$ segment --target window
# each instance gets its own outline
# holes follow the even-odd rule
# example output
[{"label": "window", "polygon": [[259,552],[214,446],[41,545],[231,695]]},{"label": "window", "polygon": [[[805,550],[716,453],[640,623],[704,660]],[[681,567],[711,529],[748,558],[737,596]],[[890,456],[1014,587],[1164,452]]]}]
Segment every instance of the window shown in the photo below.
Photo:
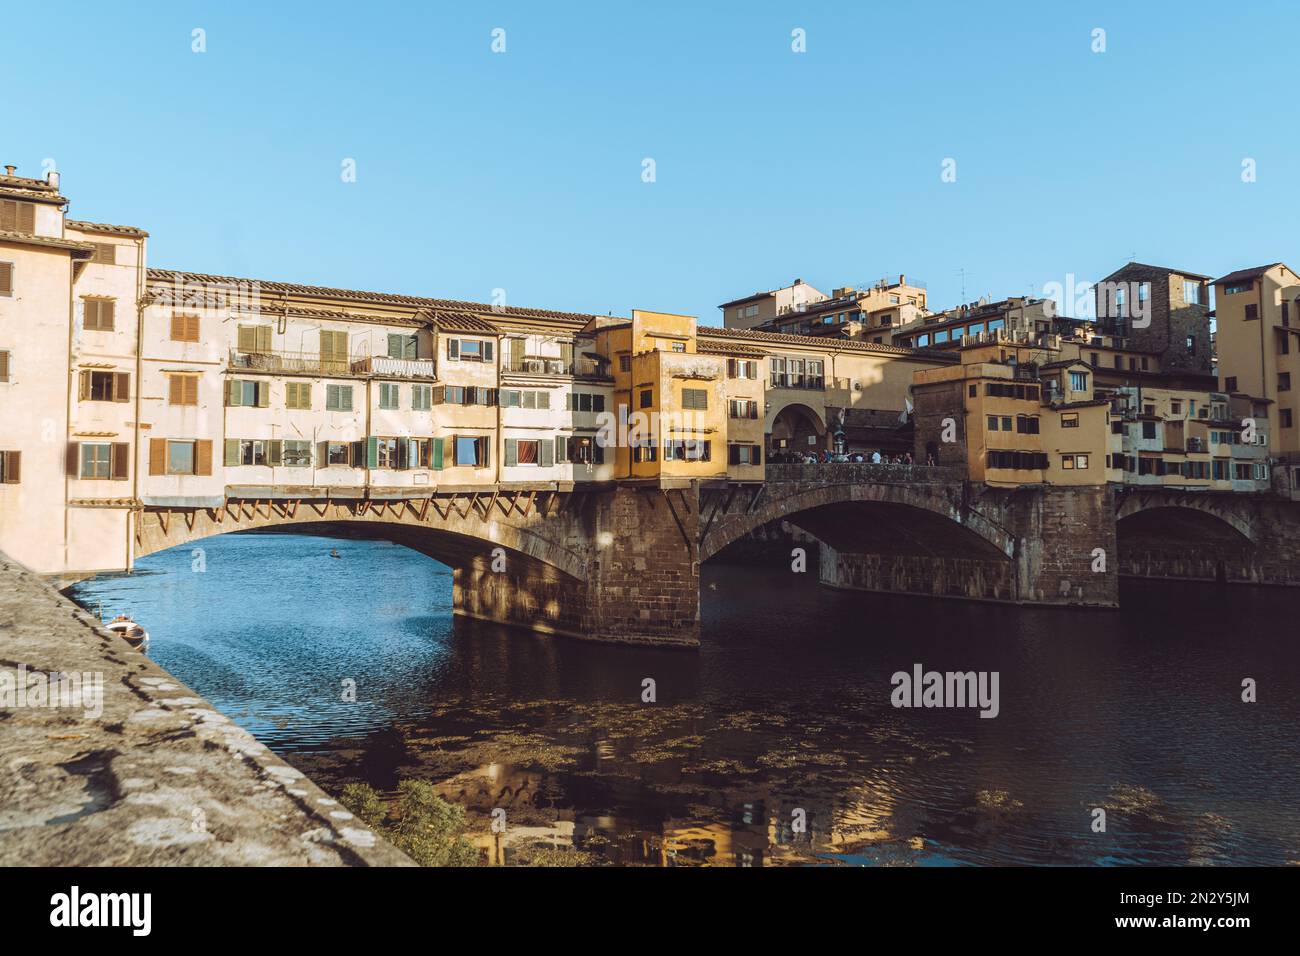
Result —
[{"label": "window", "polygon": [[1074,391],[1082,392],[1087,390],[1088,386],[1088,376],[1086,372],[1072,371],[1069,374],[1070,388]]},{"label": "window", "polygon": [[1244,320],[1248,321],[1257,320],[1259,316],[1257,303],[1249,303],[1245,305],[1244,316]]},{"label": "window", "polygon": [[129,374],[105,371],[82,370],[79,374],[79,399],[90,401],[106,401],[125,402],[129,401]]},{"label": "window", "polygon": [[729,414],[732,419],[758,419],[758,403],[756,400],[744,399],[732,399],[729,403]]},{"label": "window", "polygon": [[35,235],[35,205],[31,203],[4,200],[0,202],[0,231],[21,233],[27,235]]},{"label": "window", "polygon": [[634,442],[632,446],[632,453],[633,461],[637,463],[648,462],[653,462],[657,460],[657,447],[648,439],[637,442]]},{"label": "window", "polygon": [[1277,377],[1277,389],[1279,392],[1284,391],[1289,391],[1291,388],[1291,380],[1289,372],[1280,372]]},{"label": "window", "polygon": [[224,465],[231,467],[245,465],[259,466],[268,464],[267,451],[267,442],[259,440],[226,439],[224,445]]},{"label": "window", "polygon": [[738,465],[761,465],[761,446],[749,444],[728,444],[728,456],[729,464]]},{"label": "window", "polygon": [[977,384],[970,384],[968,388],[968,396],[972,398],[977,397],[978,392],[978,388]]},{"label": "window", "polygon": [[1185,303],[1190,305],[1201,304],[1201,286],[1199,282],[1188,280],[1184,280],[1184,299]]},{"label": "window", "polygon": [[686,350],[686,346],[684,342],[671,342],[671,351],[677,353],[684,353]]},{"label": "window", "polygon": [[1038,416],[1017,415],[1016,420],[1016,432],[1022,434],[1040,434],[1039,421]]},{"label": "window", "polygon": [[1232,393],[1238,391],[1237,377],[1233,376],[1224,378],[1224,387],[1227,392]]},{"label": "window", "polygon": [[115,300],[104,298],[83,298],[84,312],[83,328],[88,331],[112,331],[114,327]]},{"label": "window", "polygon": [[1029,470],[1046,469],[1048,462],[1048,457],[1045,453],[1024,451],[990,450],[986,452],[986,463],[989,468],[1017,470]]},{"label": "window", "polygon": [[200,341],[199,324],[199,315],[173,313],[171,320],[171,341],[196,342]]},{"label": "window", "polygon": [[79,477],[83,479],[95,479],[106,480],[116,478],[123,479],[128,477],[129,445],[125,443],[91,442],[82,442],[80,446],[80,462]]},{"label": "window", "polygon": [[198,402],[198,389],[200,377],[196,374],[170,374],[168,378],[168,404],[175,406],[196,406]]},{"label": "window", "polygon": [[1064,470],[1086,470],[1089,466],[1089,456],[1086,454],[1067,454],[1062,457],[1061,465]]},{"label": "window", "polygon": [[285,386],[286,394],[286,408],[290,409],[311,410],[311,396],[312,386],[310,382],[286,382]]},{"label": "window", "polygon": [[485,468],[489,466],[489,458],[488,439],[484,437],[455,436],[453,446],[453,464],[459,466],[469,466],[477,468]]},{"label": "window", "polygon": [[555,463],[554,450],[554,441],[550,439],[505,439],[503,445],[505,466],[528,466],[550,467]]},{"label": "window", "polygon": [[412,360],[417,359],[417,335],[411,334],[389,333],[387,337],[387,354],[389,358]]},{"label": "window", "polygon": [[485,387],[465,386],[445,386],[442,390],[442,400],[444,404],[463,405],[483,405],[492,406],[497,404],[497,390]]},{"label": "window", "polygon": [[1289,327],[1290,323],[1290,319],[1289,302],[1285,300],[1281,302],[1281,319],[1283,327]]},{"label": "window", "polygon": [[708,406],[708,393],[706,389],[683,388],[682,393],[682,406],[685,409],[700,410],[706,410]]},{"label": "window", "polygon": [[664,442],[664,461],[676,460],[692,462],[697,461],[707,462],[711,460],[711,441],[699,439],[687,439],[683,440],[669,440]]},{"label": "window", "polygon": [[922,334],[917,337],[916,342],[916,348],[924,348],[929,346],[930,342],[930,338],[929,334]]},{"label": "window", "polygon": [[[349,345],[347,332],[322,329],[320,333],[320,360],[323,367],[330,371],[344,371],[348,368]],[[259,339],[259,350],[270,351],[270,331],[267,327],[265,339],[265,348],[261,349],[262,344]],[[242,341],[243,333],[243,326],[240,331]],[[244,350],[241,342],[241,351]]]},{"label": "window", "polygon": [[[237,351],[244,353],[269,353],[272,348],[272,327],[268,325],[238,325],[237,330]],[[322,359],[324,356],[324,338],[331,333],[322,332]]]},{"label": "window", "polygon": [[652,406],[653,402],[653,391],[649,389],[640,391],[639,404],[639,408],[647,408]]},{"label": "window", "polygon": [[166,473],[174,475],[187,475],[196,474],[196,441],[166,441]]},{"label": "window", "polygon": [[11,353],[7,350],[0,350],[0,383],[10,382],[10,373]]},{"label": "window", "polygon": [[467,339],[454,339],[448,339],[447,348],[447,353],[449,361],[484,362],[493,361],[493,342]]},{"label": "window", "polygon": [[1000,420],[1001,426],[1001,430],[1008,432],[1012,431],[1012,416],[1001,416]]},{"label": "window", "polygon": [[352,411],[352,386],[348,386],[333,384],[326,384],[326,409],[334,411]]},{"label": "window", "polygon": [[1223,292],[1227,295],[1241,294],[1250,291],[1253,287],[1253,281],[1248,282],[1241,282],[1226,284]]},{"label": "window", "polygon": [[5,451],[0,453],[0,483],[14,484],[20,483],[21,471],[21,451]]},{"label": "window", "polygon": [[304,440],[283,440],[282,464],[286,467],[311,467],[311,442]]},{"label": "window", "polygon": [[1185,342],[1185,346],[1187,353],[1192,355],[1196,354],[1196,341],[1194,335],[1187,335]]},{"label": "window", "polygon": [[432,406],[432,386],[425,384],[414,384],[412,387],[412,410],[430,410]]},{"label": "window", "polygon": [[570,462],[582,464],[604,464],[604,448],[597,443],[591,436],[561,436],[556,439],[555,456],[557,462]]},{"label": "window", "polygon": [[9,297],[13,295],[14,287],[14,263],[5,261],[0,263],[0,296]]},{"label": "window", "polygon": [[226,406],[231,407],[268,407],[270,382],[264,381],[229,379],[227,383],[227,397]]},{"label": "window", "polygon": [[605,398],[604,394],[586,393],[575,393],[566,394],[566,410],[586,412],[603,412],[605,408]]},{"label": "window", "polygon": [[991,415],[987,417],[987,431],[999,431],[999,417]]},{"label": "window", "polygon": [[631,364],[631,356],[628,354],[621,354],[619,357],[619,367],[621,372],[629,372]]},{"label": "window", "polygon": [[1292,427],[1292,410],[1289,408],[1281,408],[1279,416],[1280,427],[1284,428],[1288,428]]},{"label": "window", "polygon": [[1142,424],[1142,439],[1153,440],[1156,438],[1156,423],[1151,421],[1144,421]]},{"label": "window", "polygon": [[1079,427],[1079,415],[1076,413],[1066,413],[1061,415],[1061,428],[1075,428]]},{"label": "window", "polygon": [[733,359],[728,359],[728,377],[732,378],[747,379],[757,379],[758,375],[758,362],[755,360]]},{"label": "window", "polygon": [[350,445],[346,442],[331,442],[323,442],[325,453],[324,457],[326,466],[347,466],[351,464]]},{"label": "window", "polygon": [[113,265],[117,264],[116,259],[116,253],[117,245],[109,243],[100,243],[96,242],[91,244],[96,248],[91,262],[98,264],[108,264]]},{"label": "window", "polygon": [[397,409],[399,406],[400,390],[398,383],[379,383],[379,409]]}]

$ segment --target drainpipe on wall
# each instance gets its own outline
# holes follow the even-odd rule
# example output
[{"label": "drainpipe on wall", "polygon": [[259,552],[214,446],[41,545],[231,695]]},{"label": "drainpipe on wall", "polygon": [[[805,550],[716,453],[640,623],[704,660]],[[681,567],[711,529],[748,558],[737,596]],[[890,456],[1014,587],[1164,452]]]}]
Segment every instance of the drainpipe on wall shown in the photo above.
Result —
[{"label": "drainpipe on wall", "polygon": [[136,510],[135,505],[139,500],[140,440],[140,414],[141,410],[143,337],[146,285],[145,242],[144,238],[137,238],[137,336],[135,352],[135,402],[133,432],[132,491],[132,506],[125,529],[126,539],[125,548],[126,570],[132,570],[134,561],[131,524],[143,513]]}]

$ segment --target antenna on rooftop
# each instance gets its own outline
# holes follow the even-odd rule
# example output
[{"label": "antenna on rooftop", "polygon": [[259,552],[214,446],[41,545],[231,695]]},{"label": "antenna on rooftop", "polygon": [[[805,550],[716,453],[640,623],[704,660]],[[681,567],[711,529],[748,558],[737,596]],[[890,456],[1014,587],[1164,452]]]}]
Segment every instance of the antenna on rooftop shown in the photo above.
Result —
[{"label": "antenna on rooftop", "polygon": [[961,277],[961,299],[963,303],[966,301],[966,277],[973,275],[963,268],[956,273]]}]

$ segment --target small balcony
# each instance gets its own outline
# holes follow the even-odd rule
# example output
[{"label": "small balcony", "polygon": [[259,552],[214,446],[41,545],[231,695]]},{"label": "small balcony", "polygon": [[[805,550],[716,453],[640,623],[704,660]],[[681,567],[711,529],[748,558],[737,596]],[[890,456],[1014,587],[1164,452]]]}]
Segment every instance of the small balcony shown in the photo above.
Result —
[{"label": "small balcony", "polygon": [[536,376],[585,378],[594,379],[611,379],[608,367],[584,355],[568,360],[554,356],[515,356],[503,354],[501,360],[501,371],[506,374]]},{"label": "small balcony", "polygon": [[351,360],[345,359],[324,358],[318,353],[279,351],[246,352],[230,350],[228,367],[232,370],[246,370],[270,373],[307,374],[333,377],[372,376],[411,378],[435,378],[436,368],[434,359],[400,359],[381,356]]},{"label": "small balcony", "polygon": [[431,359],[402,359],[383,356],[377,356],[351,361],[351,374],[362,375],[376,375],[386,377],[415,378],[434,378],[436,373],[435,361]]}]

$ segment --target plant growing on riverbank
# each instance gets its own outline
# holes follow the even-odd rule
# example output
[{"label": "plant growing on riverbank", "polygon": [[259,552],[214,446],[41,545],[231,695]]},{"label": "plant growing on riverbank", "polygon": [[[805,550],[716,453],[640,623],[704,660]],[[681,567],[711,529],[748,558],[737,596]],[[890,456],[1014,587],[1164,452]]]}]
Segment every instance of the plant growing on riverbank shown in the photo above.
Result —
[{"label": "plant growing on riverbank", "polygon": [[351,783],[342,790],[341,802],[369,826],[422,866],[473,866],[479,863],[479,852],[464,837],[466,825],[464,808],[445,801],[436,794],[432,786],[424,781],[402,780],[398,788],[399,796],[395,815],[391,814],[379,793],[366,783]]}]

